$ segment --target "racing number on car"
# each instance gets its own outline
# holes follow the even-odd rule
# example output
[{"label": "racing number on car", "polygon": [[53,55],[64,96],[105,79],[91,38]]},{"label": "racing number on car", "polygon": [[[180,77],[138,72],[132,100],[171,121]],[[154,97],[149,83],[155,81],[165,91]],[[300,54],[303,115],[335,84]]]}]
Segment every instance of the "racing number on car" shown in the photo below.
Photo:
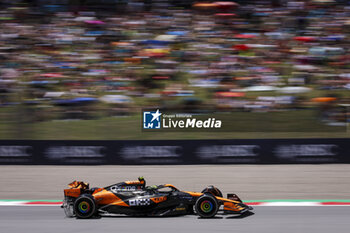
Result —
[{"label": "racing number on car", "polygon": [[141,199],[129,200],[129,205],[132,206],[146,206],[151,204],[150,199],[146,198]]}]

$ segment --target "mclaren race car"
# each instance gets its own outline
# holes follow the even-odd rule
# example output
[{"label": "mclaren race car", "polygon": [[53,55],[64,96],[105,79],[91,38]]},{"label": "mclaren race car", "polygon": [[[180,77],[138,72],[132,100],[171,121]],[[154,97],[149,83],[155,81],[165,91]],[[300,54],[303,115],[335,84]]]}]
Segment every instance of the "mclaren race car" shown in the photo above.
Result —
[{"label": "mclaren race car", "polygon": [[[75,181],[69,184],[69,189],[64,189],[64,199],[62,207],[67,217],[85,218],[89,218],[106,215],[118,215],[122,214],[132,216],[174,216],[190,214],[197,214],[201,217],[206,218],[214,217],[219,211],[225,214],[238,214],[249,213],[253,208],[243,203],[237,195],[229,193],[225,199],[220,190],[213,186],[209,186],[201,192],[195,192],[181,191],[171,184],[148,186],[142,176],[137,181],[125,181],[102,188],[89,188],[89,184],[79,181]],[[222,204],[224,209],[218,210]]]}]

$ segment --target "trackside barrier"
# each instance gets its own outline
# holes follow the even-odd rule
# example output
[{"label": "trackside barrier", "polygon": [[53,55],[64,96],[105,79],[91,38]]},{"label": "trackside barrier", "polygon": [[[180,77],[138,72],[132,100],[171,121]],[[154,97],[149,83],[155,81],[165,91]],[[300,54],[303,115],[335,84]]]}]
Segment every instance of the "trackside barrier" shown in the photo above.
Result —
[{"label": "trackside barrier", "polygon": [[184,164],[311,164],[334,163],[350,163],[350,139],[345,138],[335,139],[263,139],[251,140],[247,139],[231,140],[131,140],[106,141],[74,140],[0,140],[0,164],[5,165],[82,165],[101,165],[105,164],[128,165],[169,164],[179,165]]}]

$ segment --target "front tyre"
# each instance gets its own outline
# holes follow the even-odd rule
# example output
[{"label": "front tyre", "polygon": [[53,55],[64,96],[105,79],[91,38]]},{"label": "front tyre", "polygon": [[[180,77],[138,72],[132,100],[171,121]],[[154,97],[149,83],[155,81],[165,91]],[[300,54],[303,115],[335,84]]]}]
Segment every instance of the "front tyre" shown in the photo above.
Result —
[{"label": "front tyre", "polygon": [[96,212],[96,205],[95,201],[92,196],[86,195],[84,195],[77,198],[74,203],[74,211],[77,218],[83,218],[81,219],[91,218]]},{"label": "front tyre", "polygon": [[198,198],[195,204],[195,209],[197,214],[201,217],[206,218],[210,218],[215,216],[218,210],[219,206],[217,201],[215,197],[211,195],[205,194]]}]

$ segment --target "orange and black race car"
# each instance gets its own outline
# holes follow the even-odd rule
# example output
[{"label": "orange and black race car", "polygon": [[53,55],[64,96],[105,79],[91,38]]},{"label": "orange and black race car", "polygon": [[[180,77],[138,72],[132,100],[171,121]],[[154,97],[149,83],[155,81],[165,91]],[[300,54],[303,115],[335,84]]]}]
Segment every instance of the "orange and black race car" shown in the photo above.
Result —
[{"label": "orange and black race car", "polygon": [[[70,189],[64,189],[64,199],[62,207],[65,211],[66,216],[70,217],[85,218],[89,218],[106,215],[117,215],[121,214],[133,216],[173,216],[191,214],[197,214],[201,217],[206,218],[214,217],[219,211],[225,214],[238,214],[249,213],[253,208],[243,203],[237,195],[233,194],[227,194],[227,198],[224,198],[220,190],[213,186],[209,186],[201,192],[195,192],[181,191],[172,185],[168,184],[151,186],[146,186],[146,182],[142,176],[137,181],[126,181],[111,185],[104,188],[90,188],[88,183],[75,181],[69,184]],[[222,204],[223,208],[219,209]]]}]

